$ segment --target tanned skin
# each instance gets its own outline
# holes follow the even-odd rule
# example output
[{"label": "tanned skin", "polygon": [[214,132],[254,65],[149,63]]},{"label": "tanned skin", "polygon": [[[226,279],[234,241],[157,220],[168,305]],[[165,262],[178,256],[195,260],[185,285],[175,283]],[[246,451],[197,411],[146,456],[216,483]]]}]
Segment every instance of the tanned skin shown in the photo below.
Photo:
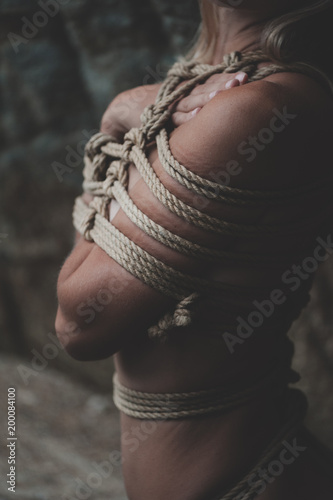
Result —
[{"label": "tanned skin", "polygon": [[[231,355],[224,343],[209,338],[209,330],[191,326],[165,343],[152,342],[147,336],[147,329],[176,303],[132,276],[94,244],[77,235],[77,242],[61,271],[58,283],[59,306],[56,322],[57,335],[70,355],[79,360],[96,360],[113,356],[120,381],[126,386],[143,391],[164,392],[191,391],[242,380],[261,372],[270,365],[275,345],[269,330],[260,332]],[[175,158],[200,176],[220,175],[230,160],[238,160],[242,171],[232,178],[230,185],[248,189],[280,189],[313,181],[330,173],[333,100],[320,84],[308,77],[293,73],[282,73],[248,84],[245,76],[218,75],[201,85],[175,107],[170,145]],[[229,413],[177,421],[161,422],[145,427],[141,421],[121,414],[123,469],[126,489],[129,500],[208,500],[236,480],[249,468],[280,426],[280,415],[275,395],[264,390],[253,401]],[[117,228],[151,254],[181,271],[243,285],[276,284],[284,271],[283,267],[264,271],[223,262],[219,265],[198,266],[196,261],[167,248],[146,235],[131,222],[113,201],[110,208],[110,219]],[[315,449],[308,449],[274,481],[268,482],[260,500],[328,500],[333,498],[333,484],[318,464]],[[136,205],[155,221],[189,240],[214,247],[247,251],[240,240],[235,247],[229,237],[211,234],[188,224],[164,208],[150,192],[132,164],[129,170],[129,193]],[[136,89],[122,93],[110,105],[103,118],[101,130],[121,139],[127,130],[140,124],[139,117],[145,106],[155,101],[159,85],[142,87],[144,98],[137,99]],[[232,45],[232,50],[248,50],[256,47],[258,30],[261,25],[260,4],[257,0],[252,11],[232,9],[217,2],[234,23],[229,39],[221,40],[214,62],[218,62]],[[238,151],[238,145],[269,125],[276,109],[282,111],[284,107],[296,118],[250,163]],[[225,206],[211,200],[202,210],[206,213],[241,223],[255,223],[262,214],[262,210]],[[155,172],[166,187],[185,203],[194,204],[193,195],[171,178],[162,168],[155,147],[150,146],[148,155]],[[97,312],[90,324],[78,312],[80,305],[95,297],[102,289],[114,290],[111,303]],[[280,206],[280,213],[268,209],[263,219],[267,224],[277,219],[289,221],[291,214]],[[319,199],[317,206],[299,205],[299,213],[308,216],[321,207]],[[287,241],[273,240],[271,246],[298,245],[296,236]],[[269,249],[270,243],[258,235],[256,250]],[[119,105],[127,107],[129,111],[119,122]],[[232,82],[226,90],[226,81]],[[221,91],[212,97],[211,92]]]}]

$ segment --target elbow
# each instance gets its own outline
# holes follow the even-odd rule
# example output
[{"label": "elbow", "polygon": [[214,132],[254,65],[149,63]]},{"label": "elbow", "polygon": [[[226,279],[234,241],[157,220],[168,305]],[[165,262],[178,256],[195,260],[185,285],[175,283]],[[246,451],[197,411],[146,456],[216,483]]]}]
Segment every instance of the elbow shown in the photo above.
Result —
[{"label": "elbow", "polygon": [[128,130],[124,124],[119,118],[119,115],[126,113],[128,113],[128,109],[124,105],[122,101],[123,99],[123,93],[117,96],[111,103],[103,115],[101,122],[100,127],[101,132],[112,136],[119,142],[123,141],[124,136]]},{"label": "elbow", "polygon": [[119,351],[119,347],[113,339],[113,335],[109,328],[107,332],[100,332],[98,328],[92,328],[85,324],[83,325],[74,319],[64,315],[59,305],[55,323],[55,329],[57,337],[63,348],[69,356],[78,361],[95,361],[105,359]]},{"label": "elbow", "polygon": [[82,355],[79,348],[82,335],[82,331],[80,327],[76,322],[69,319],[65,317],[60,306],[59,305],[58,309],[55,322],[55,329],[57,337],[64,350],[73,358],[77,360],[82,360]]}]

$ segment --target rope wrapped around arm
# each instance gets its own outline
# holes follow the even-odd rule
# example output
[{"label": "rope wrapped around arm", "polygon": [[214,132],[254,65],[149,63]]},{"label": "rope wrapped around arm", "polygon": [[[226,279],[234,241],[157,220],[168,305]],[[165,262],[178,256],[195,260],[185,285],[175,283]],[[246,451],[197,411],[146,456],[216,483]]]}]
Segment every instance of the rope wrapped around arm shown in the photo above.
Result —
[{"label": "rope wrapped around arm", "polygon": [[[131,129],[125,136],[122,145],[106,134],[99,133],[92,137],[86,147],[83,189],[94,197],[88,206],[80,197],[75,202],[73,218],[76,229],[89,241],[93,241],[125,269],[143,282],[164,294],[175,299],[178,303],[173,312],[169,312],[155,325],[150,328],[148,333],[152,337],[165,338],[166,333],[172,328],[190,325],[194,302],[200,297],[213,297],[223,292],[235,297],[251,297],[255,293],[264,294],[269,292],[268,287],[249,287],[232,285],[197,277],[175,270],[144,250],[119,231],[108,219],[108,208],[111,200],[116,199],[129,219],[150,237],[172,249],[205,262],[217,262],[222,259],[244,262],[269,264],[287,261],[287,256],[280,253],[270,255],[246,252],[231,252],[212,249],[187,240],[175,234],[153,221],[137,207],[127,192],[129,164],[133,163],[151,192],[168,210],[192,225],[212,233],[230,236],[268,234],[285,236],[316,225],[317,219],[275,224],[238,224],[211,216],[185,203],[168,190],[157,176],[146,155],[146,144],[155,141],[160,162],[167,173],[179,183],[195,194],[231,205],[254,206],[264,206],[284,204],[291,200],[304,198],[331,185],[325,180],[295,188],[273,191],[253,191],[223,186],[193,173],[174,158],[170,149],[166,125],[171,115],[172,105],[180,98],[189,94],[193,88],[215,74],[225,72],[230,73],[242,70],[248,72],[250,81],[254,81],[274,73],[284,71],[302,71],[296,67],[274,64],[258,70],[256,66],[266,58],[261,52],[254,52],[243,55],[235,52],[225,57],[223,63],[217,66],[177,62],[170,70],[160,89],[155,103],[145,108],[141,118],[141,127]],[[181,87],[177,86],[187,80]]]}]

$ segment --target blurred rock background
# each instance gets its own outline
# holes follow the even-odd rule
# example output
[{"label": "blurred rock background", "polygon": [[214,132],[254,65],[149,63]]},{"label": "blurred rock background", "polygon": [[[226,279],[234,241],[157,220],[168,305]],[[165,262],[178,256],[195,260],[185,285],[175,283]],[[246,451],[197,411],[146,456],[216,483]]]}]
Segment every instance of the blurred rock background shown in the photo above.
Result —
[{"label": "blurred rock background", "polygon": [[[165,0],[123,0],[0,0],[1,41],[0,46],[0,253],[1,258],[0,319],[1,330],[0,349],[29,357],[33,347],[40,353],[47,339],[47,334],[52,331],[56,308],[56,279],[61,265],[72,247],[73,231],[71,220],[73,200],[81,191],[83,146],[91,135],[98,130],[103,112],[114,97],[123,90],[147,83],[154,83],[162,79],[168,66],[173,62],[175,55],[186,49],[197,29],[199,16],[196,0],[182,0],[175,3]],[[51,364],[66,369],[106,388],[111,387],[110,362],[89,364],[74,363],[65,355],[59,355]]]},{"label": "blurred rock background", "polygon": [[[0,0],[0,7],[0,339],[2,388],[1,405],[8,384],[13,383],[22,392],[22,454],[27,463],[31,460],[23,446],[35,447],[37,464],[43,464],[38,437],[50,417],[40,413],[40,405],[45,401],[58,414],[61,405],[67,405],[65,413],[70,413],[71,392],[77,396],[73,411],[81,413],[84,421],[86,412],[111,412],[104,395],[110,391],[113,367],[112,360],[90,363],[75,362],[62,352],[54,340],[54,320],[56,308],[56,278],[62,263],[72,247],[73,232],[71,218],[73,200],[81,190],[82,148],[88,137],[98,129],[102,113],[115,95],[128,88],[161,80],[175,56],[187,50],[198,25],[199,16],[196,0],[140,0]],[[308,395],[310,403],[308,423],[315,433],[333,449],[333,343],[332,336],[333,266],[331,258],[318,273],[310,304],[291,331],[296,343],[295,367],[302,375],[301,386]],[[94,435],[89,426],[75,428],[70,420],[68,424],[73,434],[73,449],[71,478],[85,470],[84,451],[77,446],[75,433]],[[41,488],[17,498],[58,498],[63,489],[47,494]],[[108,417],[98,422],[102,430],[96,440],[85,445],[101,447],[103,431],[110,433]],[[113,449],[110,443],[117,440],[118,427],[115,419],[107,449]],[[49,426],[49,433],[61,433],[61,418]],[[66,387],[68,400],[58,401],[63,398],[58,377]],[[45,485],[53,474],[51,454],[48,472],[44,478]],[[101,400],[93,399],[90,406],[83,406],[99,393]],[[27,441],[29,432],[36,438]],[[98,499],[109,498],[101,493]],[[43,473],[39,469],[39,483]]]},{"label": "blurred rock background", "polygon": [[[159,82],[177,54],[187,49],[197,29],[199,18],[196,0],[140,0],[0,0],[0,321],[1,437],[6,427],[5,415],[7,388],[12,385],[18,390],[18,435],[19,441],[18,500],[59,499],[65,492],[75,497],[76,479],[86,483],[93,470],[91,462],[104,460],[112,450],[119,449],[119,433],[118,412],[114,408],[110,394],[113,366],[112,359],[93,363],[78,363],[68,357],[54,342],[54,321],[56,309],[56,279],[61,266],[72,247],[73,233],[71,214],[74,198],[81,192],[83,147],[89,137],[99,129],[101,116],[109,103],[120,92],[134,86]],[[92,494],[83,491],[76,493],[100,500],[125,499],[119,466]],[[6,450],[2,440],[0,454],[0,500],[8,498],[5,475],[8,471]]]}]

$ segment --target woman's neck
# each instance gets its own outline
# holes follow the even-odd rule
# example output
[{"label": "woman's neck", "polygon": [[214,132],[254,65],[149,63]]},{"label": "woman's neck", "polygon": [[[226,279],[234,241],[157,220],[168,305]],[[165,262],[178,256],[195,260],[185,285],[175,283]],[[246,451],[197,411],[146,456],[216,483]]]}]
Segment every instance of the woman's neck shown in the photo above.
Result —
[{"label": "woman's neck", "polygon": [[277,13],[269,10],[262,12],[249,11],[233,9],[224,7],[220,7],[218,12],[219,18],[219,32],[213,57],[212,64],[217,64],[222,61],[224,55],[234,51],[245,52],[259,49],[261,36],[264,27],[269,20],[273,18]]}]

